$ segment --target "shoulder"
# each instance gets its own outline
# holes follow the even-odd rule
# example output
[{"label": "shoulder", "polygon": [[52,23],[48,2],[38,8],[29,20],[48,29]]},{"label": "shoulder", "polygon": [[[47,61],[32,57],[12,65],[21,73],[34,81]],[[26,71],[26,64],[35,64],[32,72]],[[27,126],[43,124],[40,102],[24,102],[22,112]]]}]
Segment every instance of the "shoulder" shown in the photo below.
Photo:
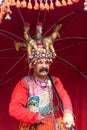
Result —
[{"label": "shoulder", "polygon": [[31,76],[25,76],[20,80],[22,80],[27,83],[28,81],[29,83],[30,77]]},{"label": "shoulder", "polygon": [[54,83],[55,81],[60,82],[60,78],[53,76],[50,77],[53,79]]},{"label": "shoulder", "polygon": [[59,86],[63,85],[59,77],[51,76],[55,85],[61,85]]},{"label": "shoulder", "polygon": [[34,80],[34,76],[32,75],[28,75],[30,76],[25,76],[21,79],[22,83],[23,81],[25,85],[26,83],[26,85],[29,89],[29,85],[30,87],[32,83],[33,85]]},{"label": "shoulder", "polygon": [[31,79],[31,76],[24,76],[24,77],[20,79],[16,86],[23,86],[23,88],[28,88],[29,86],[29,84],[28,84]]}]

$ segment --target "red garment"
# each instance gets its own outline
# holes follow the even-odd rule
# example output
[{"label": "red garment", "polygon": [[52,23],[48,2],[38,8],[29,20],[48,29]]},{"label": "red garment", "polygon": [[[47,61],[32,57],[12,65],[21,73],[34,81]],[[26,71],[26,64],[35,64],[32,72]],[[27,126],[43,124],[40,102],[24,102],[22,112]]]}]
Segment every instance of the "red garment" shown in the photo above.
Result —
[{"label": "red garment", "polygon": [[[11,101],[9,105],[9,111],[10,115],[14,117],[18,120],[25,123],[29,124],[33,124],[37,123],[40,115],[38,112],[34,113],[36,112],[32,112],[26,109],[26,106],[29,95],[28,85],[23,79],[21,80],[20,80],[14,89],[13,93],[12,94]],[[72,112],[73,111],[72,108],[71,102],[69,97],[65,89],[64,89],[62,84],[60,80],[58,79],[60,78],[55,78],[54,83],[56,88],[63,103],[64,111],[68,110]]]}]

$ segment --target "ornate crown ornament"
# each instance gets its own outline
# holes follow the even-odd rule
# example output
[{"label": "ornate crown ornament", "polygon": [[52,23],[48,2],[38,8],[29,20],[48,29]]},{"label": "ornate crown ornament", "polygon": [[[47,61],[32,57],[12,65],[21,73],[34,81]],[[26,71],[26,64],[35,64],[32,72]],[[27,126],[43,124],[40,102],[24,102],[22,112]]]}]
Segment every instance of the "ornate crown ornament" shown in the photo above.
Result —
[{"label": "ornate crown ornament", "polygon": [[15,47],[17,51],[20,49],[22,49],[27,50],[28,54],[28,60],[30,63],[31,64],[35,62],[36,64],[41,58],[48,59],[50,63],[51,61],[52,63],[52,58],[53,60],[56,56],[56,53],[54,47],[54,45],[53,44],[56,38],[60,38],[60,36],[59,31],[62,26],[61,24],[57,25],[54,30],[52,34],[50,36],[44,37],[42,35],[42,24],[40,23],[39,22],[36,26],[36,37],[34,38],[31,37],[29,33],[30,27],[30,25],[29,24],[25,24],[24,29],[24,37],[26,41],[25,43],[23,42],[19,42],[18,40],[15,44]]}]

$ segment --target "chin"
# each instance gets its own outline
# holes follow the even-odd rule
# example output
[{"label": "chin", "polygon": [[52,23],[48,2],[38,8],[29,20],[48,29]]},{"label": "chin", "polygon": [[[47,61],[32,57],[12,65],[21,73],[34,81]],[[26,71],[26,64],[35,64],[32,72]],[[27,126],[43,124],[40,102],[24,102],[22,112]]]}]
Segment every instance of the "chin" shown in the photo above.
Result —
[{"label": "chin", "polygon": [[39,74],[42,76],[47,76],[48,74],[48,72],[43,72]]}]

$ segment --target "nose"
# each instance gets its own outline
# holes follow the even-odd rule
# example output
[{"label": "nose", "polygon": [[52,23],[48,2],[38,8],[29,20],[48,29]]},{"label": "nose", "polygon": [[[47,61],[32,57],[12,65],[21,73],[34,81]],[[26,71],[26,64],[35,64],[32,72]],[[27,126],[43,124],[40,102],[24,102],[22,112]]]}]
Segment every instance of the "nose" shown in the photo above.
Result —
[{"label": "nose", "polygon": [[44,61],[42,65],[44,66],[42,67],[47,67],[47,65],[45,61]]}]

